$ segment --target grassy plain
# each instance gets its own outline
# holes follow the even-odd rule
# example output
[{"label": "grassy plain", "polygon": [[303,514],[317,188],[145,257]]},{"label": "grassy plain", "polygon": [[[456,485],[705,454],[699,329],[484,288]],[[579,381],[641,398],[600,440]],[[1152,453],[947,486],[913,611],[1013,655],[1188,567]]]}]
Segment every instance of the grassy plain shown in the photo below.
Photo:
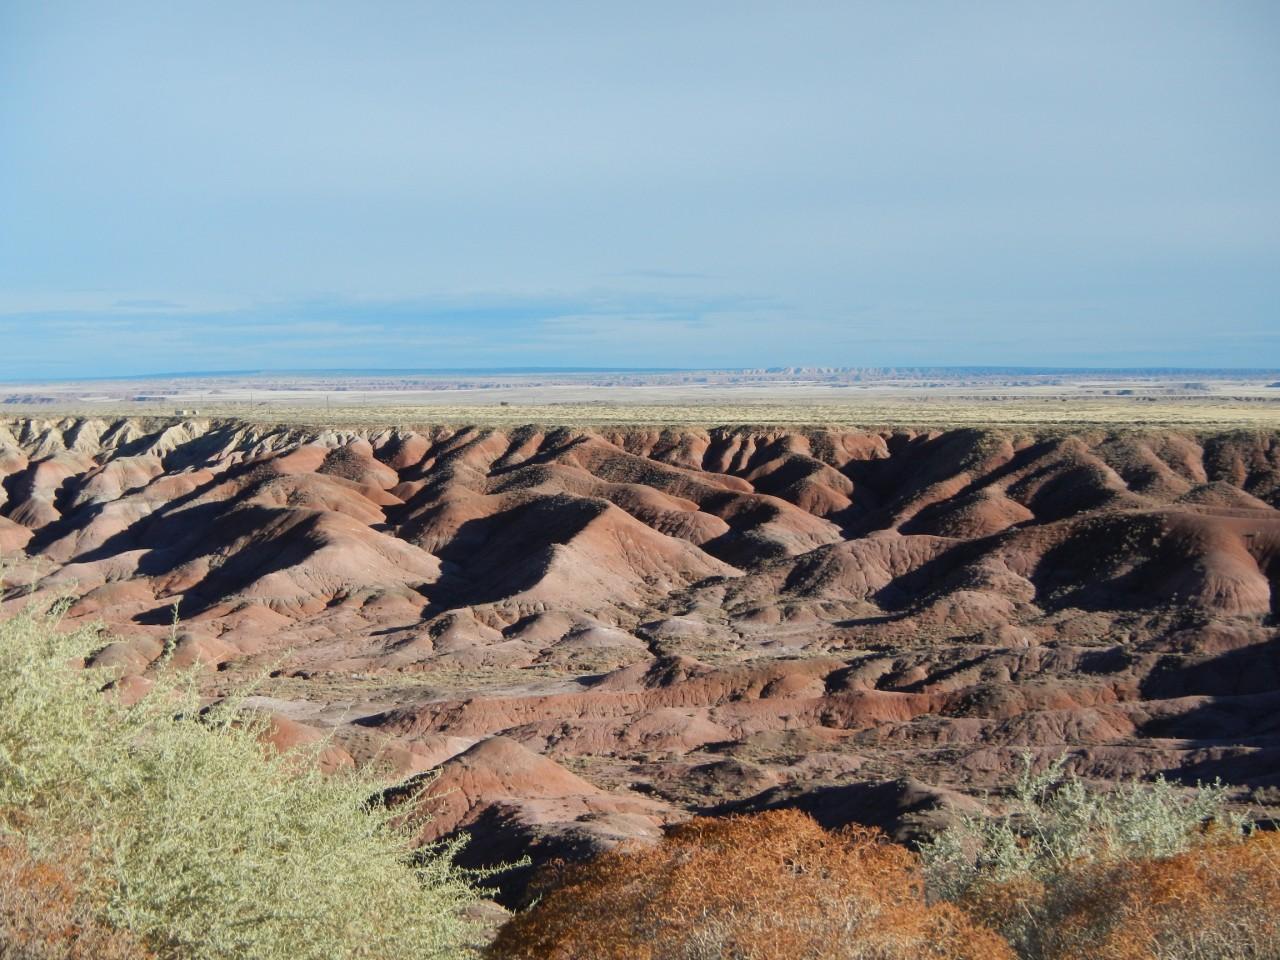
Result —
[{"label": "grassy plain", "polygon": [[[1280,428],[1280,401],[1219,398],[1163,399],[1014,397],[991,400],[923,396],[838,402],[790,401],[719,401],[691,404],[617,402],[369,404],[332,405],[279,403],[237,403],[201,404],[193,415],[206,420],[235,420],[264,424],[339,429],[343,428],[451,426],[507,427],[530,424],[552,427],[591,427],[839,426],[865,428],[942,427],[1166,428],[1267,430]],[[32,407],[11,404],[1,409],[10,416],[52,418],[67,416],[182,418],[171,405],[62,403]]]},{"label": "grassy plain", "polygon": [[1105,373],[1081,375],[1001,373],[869,376],[855,371],[778,374],[740,371],[715,373],[424,376],[322,375],[309,376],[183,377],[161,380],[9,384],[0,389],[0,410],[12,416],[68,416],[219,419],[320,428],[461,425],[503,427],[530,424],[552,427],[665,426],[685,427],[834,425],[869,428],[987,426],[991,427],[1269,429],[1280,427],[1280,380],[1270,374]]}]

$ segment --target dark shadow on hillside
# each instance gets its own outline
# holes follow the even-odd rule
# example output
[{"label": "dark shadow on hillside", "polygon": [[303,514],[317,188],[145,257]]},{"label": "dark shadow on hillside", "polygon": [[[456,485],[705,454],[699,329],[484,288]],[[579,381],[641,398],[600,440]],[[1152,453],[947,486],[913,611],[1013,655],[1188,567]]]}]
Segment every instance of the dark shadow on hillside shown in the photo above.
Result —
[{"label": "dark shadow on hillside", "polygon": [[[144,563],[155,569],[143,572],[164,573],[185,562],[203,555],[217,554],[222,558],[220,563],[184,592],[178,604],[178,616],[183,619],[195,616],[271,574],[303,563],[325,543],[314,534],[320,518],[312,514],[301,514],[291,509],[254,506],[241,506],[225,514],[216,511],[218,523],[208,531],[212,536],[199,537],[172,550],[154,551],[144,558]],[[169,609],[146,613],[137,620],[141,623],[168,622]],[[236,551],[230,549],[238,540],[253,538]]]},{"label": "dark shadow on hillside", "polygon": [[795,788],[784,786],[774,787],[748,799],[706,809],[707,814],[755,813],[777,809],[797,809],[809,815],[825,828],[833,830],[853,824],[878,828],[900,843],[917,844],[945,826],[957,805],[972,807],[973,803],[960,795],[910,778],[882,781],[862,781],[812,787],[799,792]]},{"label": "dark shadow on hillside", "polygon": [[1191,658],[1171,654],[1163,659],[1140,686],[1143,699],[1204,698],[1191,703],[1186,710],[1149,721],[1140,731],[1147,737],[1177,738],[1194,751],[1189,764],[1165,771],[1165,776],[1188,783],[1207,782],[1219,778],[1228,783],[1249,786],[1280,786],[1280,637],[1207,658]]},{"label": "dark shadow on hillside", "polygon": [[[436,549],[435,553],[442,563],[440,579],[432,587],[432,604],[425,616],[433,616],[448,609],[499,601],[536,585],[546,573],[552,561],[554,546],[568,543],[608,507],[594,500],[563,495],[539,497],[491,516],[472,519],[462,523],[446,544]],[[428,513],[422,523],[432,519]]]}]

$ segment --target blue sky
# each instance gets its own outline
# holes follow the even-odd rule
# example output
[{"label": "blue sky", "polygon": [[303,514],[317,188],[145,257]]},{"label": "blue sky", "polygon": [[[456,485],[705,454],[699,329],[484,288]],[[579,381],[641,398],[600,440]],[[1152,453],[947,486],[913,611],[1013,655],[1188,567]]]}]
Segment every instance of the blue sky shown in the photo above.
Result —
[{"label": "blue sky", "polygon": [[1280,5],[1269,0],[1056,2],[548,2],[152,3],[0,2],[0,379],[202,370],[367,367],[884,365],[1280,366]]}]

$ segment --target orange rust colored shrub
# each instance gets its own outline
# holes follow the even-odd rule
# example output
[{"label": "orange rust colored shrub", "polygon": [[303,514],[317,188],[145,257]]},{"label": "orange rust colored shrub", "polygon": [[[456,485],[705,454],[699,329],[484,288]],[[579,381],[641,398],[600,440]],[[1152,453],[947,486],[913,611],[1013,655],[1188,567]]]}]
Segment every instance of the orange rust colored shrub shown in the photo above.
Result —
[{"label": "orange rust colored shrub", "polygon": [[977,892],[960,904],[976,921],[1004,931],[1026,960],[1073,960],[1084,957],[1106,960],[1240,960],[1280,956],[1280,834],[1267,831],[1242,840],[1215,841],[1165,859],[1096,863],[1065,871],[1045,881],[998,884]]},{"label": "orange rust colored shrub", "polygon": [[129,935],[105,925],[98,919],[71,874],[63,867],[33,860],[19,844],[0,842],[0,956],[8,960],[145,960],[152,956]]},{"label": "orange rust colored shrub", "polygon": [[1015,956],[1001,937],[975,924],[951,904],[927,906],[917,856],[873,831],[855,828],[832,834],[798,811],[776,811],[755,816],[693,820],[677,828],[659,845],[608,852],[587,863],[560,867],[540,902],[504,925],[488,954],[495,960],[869,960],[1010,960]]}]

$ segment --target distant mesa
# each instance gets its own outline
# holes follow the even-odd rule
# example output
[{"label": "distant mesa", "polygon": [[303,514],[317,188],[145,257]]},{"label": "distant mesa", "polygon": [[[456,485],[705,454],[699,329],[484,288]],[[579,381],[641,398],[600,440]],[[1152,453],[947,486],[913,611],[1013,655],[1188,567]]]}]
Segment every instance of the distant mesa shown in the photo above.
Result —
[{"label": "distant mesa", "polygon": [[7,394],[3,400],[3,404],[14,405],[46,405],[58,402],[58,398],[50,395],[32,394]]}]

